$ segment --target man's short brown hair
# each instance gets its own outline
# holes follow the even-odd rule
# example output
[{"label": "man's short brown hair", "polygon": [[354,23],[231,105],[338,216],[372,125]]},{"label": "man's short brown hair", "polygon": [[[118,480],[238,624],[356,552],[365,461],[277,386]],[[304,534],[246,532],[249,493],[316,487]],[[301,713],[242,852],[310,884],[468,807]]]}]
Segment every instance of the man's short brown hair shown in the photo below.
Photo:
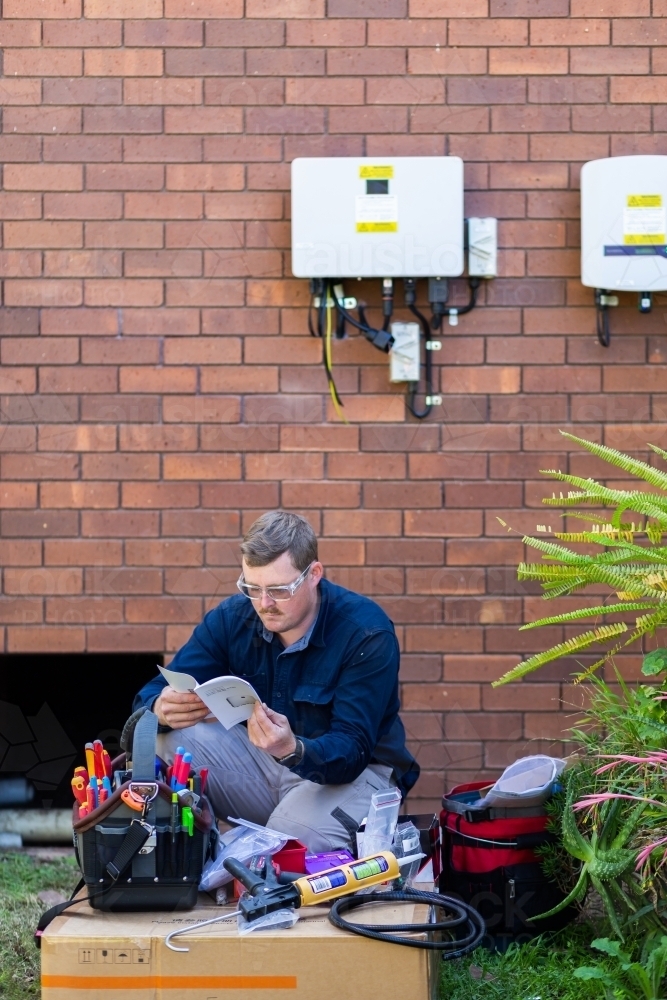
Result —
[{"label": "man's short brown hair", "polygon": [[279,510],[263,514],[253,523],[244,536],[241,546],[243,557],[248,565],[257,567],[268,565],[285,552],[289,553],[295,568],[302,572],[314,561],[318,560],[318,546],[316,534],[309,522],[303,516]]}]

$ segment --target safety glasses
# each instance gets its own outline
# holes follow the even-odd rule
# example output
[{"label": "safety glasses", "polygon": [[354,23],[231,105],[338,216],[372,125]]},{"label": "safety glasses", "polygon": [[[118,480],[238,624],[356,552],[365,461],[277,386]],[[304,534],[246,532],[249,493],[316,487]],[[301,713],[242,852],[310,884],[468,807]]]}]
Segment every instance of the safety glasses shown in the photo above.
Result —
[{"label": "safety glasses", "polygon": [[240,592],[251,600],[260,600],[264,594],[272,600],[276,602],[282,602],[290,600],[301,586],[305,580],[313,564],[312,562],[300,575],[296,580],[289,584],[284,585],[272,586],[266,588],[256,585],[245,583],[242,573],[237,582],[237,587]]}]

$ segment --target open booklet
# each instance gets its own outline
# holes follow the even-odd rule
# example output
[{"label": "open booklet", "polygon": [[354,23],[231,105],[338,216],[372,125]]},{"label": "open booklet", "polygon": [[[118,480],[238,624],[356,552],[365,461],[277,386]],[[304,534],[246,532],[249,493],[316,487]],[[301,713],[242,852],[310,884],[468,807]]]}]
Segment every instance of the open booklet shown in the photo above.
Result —
[{"label": "open booklet", "polygon": [[211,712],[226,729],[246,720],[252,715],[254,703],[261,700],[251,684],[241,678],[231,675],[214,678],[199,685],[191,675],[177,671],[169,670],[158,665],[158,668],[170,687],[179,692],[193,692],[198,695]]}]

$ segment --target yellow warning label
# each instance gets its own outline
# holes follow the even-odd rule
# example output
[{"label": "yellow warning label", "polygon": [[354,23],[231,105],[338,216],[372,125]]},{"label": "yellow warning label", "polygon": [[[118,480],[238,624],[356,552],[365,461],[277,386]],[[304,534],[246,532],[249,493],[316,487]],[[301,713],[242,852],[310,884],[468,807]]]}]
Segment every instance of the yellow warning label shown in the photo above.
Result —
[{"label": "yellow warning label", "polygon": [[653,233],[649,234],[625,234],[623,241],[625,245],[648,245],[665,244],[666,240],[665,233]]},{"label": "yellow warning label", "polygon": [[398,222],[356,222],[356,230],[359,233],[374,232],[398,232]]},{"label": "yellow warning label", "polygon": [[635,245],[655,245],[664,243],[667,229],[667,221],[662,194],[635,194],[626,196],[626,206],[623,211],[623,243],[630,246]]},{"label": "yellow warning label", "polygon": [[394,175],[394,168],[390,165],[362,165],[359,169],[359,177],[362,179],[392,179]]},{"label": "yellow warning label", "polygon": [[627,207],[631,208],[635,207],[652,208],[662,207],[663,203],[662,195],[657,194],[647,195],[635,195],[627,195]]}]

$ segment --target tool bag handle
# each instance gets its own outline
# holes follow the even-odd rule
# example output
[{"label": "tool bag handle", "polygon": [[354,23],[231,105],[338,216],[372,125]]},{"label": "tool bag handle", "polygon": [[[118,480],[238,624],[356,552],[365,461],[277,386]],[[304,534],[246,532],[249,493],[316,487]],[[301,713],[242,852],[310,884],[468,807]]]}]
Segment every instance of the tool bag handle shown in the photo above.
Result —
[{"label": "tool bag handle", "polygon": [[77,902],[84,901],[87,897],[80,899],[75,898],[77,894],[85,885],[85,881],[82,877],[73,891],[69,900],[58,903],[46,910],[41,916],[38,922],[33,938],[35,944],[39,949],[41,946],[41,938],[44,931],[49,924],[66,909]]},{"label": "tool bag handle", "polygon": [[115,887],[115,882],[99,891],[91,893],[83,897],[77,897],[77,895],[86,884],[83,878],[81,878],[73,891],[69,900],[56,904],[44,912],[39,919],[33,938],[35,944],[37,948],[41,948],[41,939],[44,932],[48,926],[55,918],[59,916],[68,908],[77,903],[86,902],[95,897],[102,895]]}]

